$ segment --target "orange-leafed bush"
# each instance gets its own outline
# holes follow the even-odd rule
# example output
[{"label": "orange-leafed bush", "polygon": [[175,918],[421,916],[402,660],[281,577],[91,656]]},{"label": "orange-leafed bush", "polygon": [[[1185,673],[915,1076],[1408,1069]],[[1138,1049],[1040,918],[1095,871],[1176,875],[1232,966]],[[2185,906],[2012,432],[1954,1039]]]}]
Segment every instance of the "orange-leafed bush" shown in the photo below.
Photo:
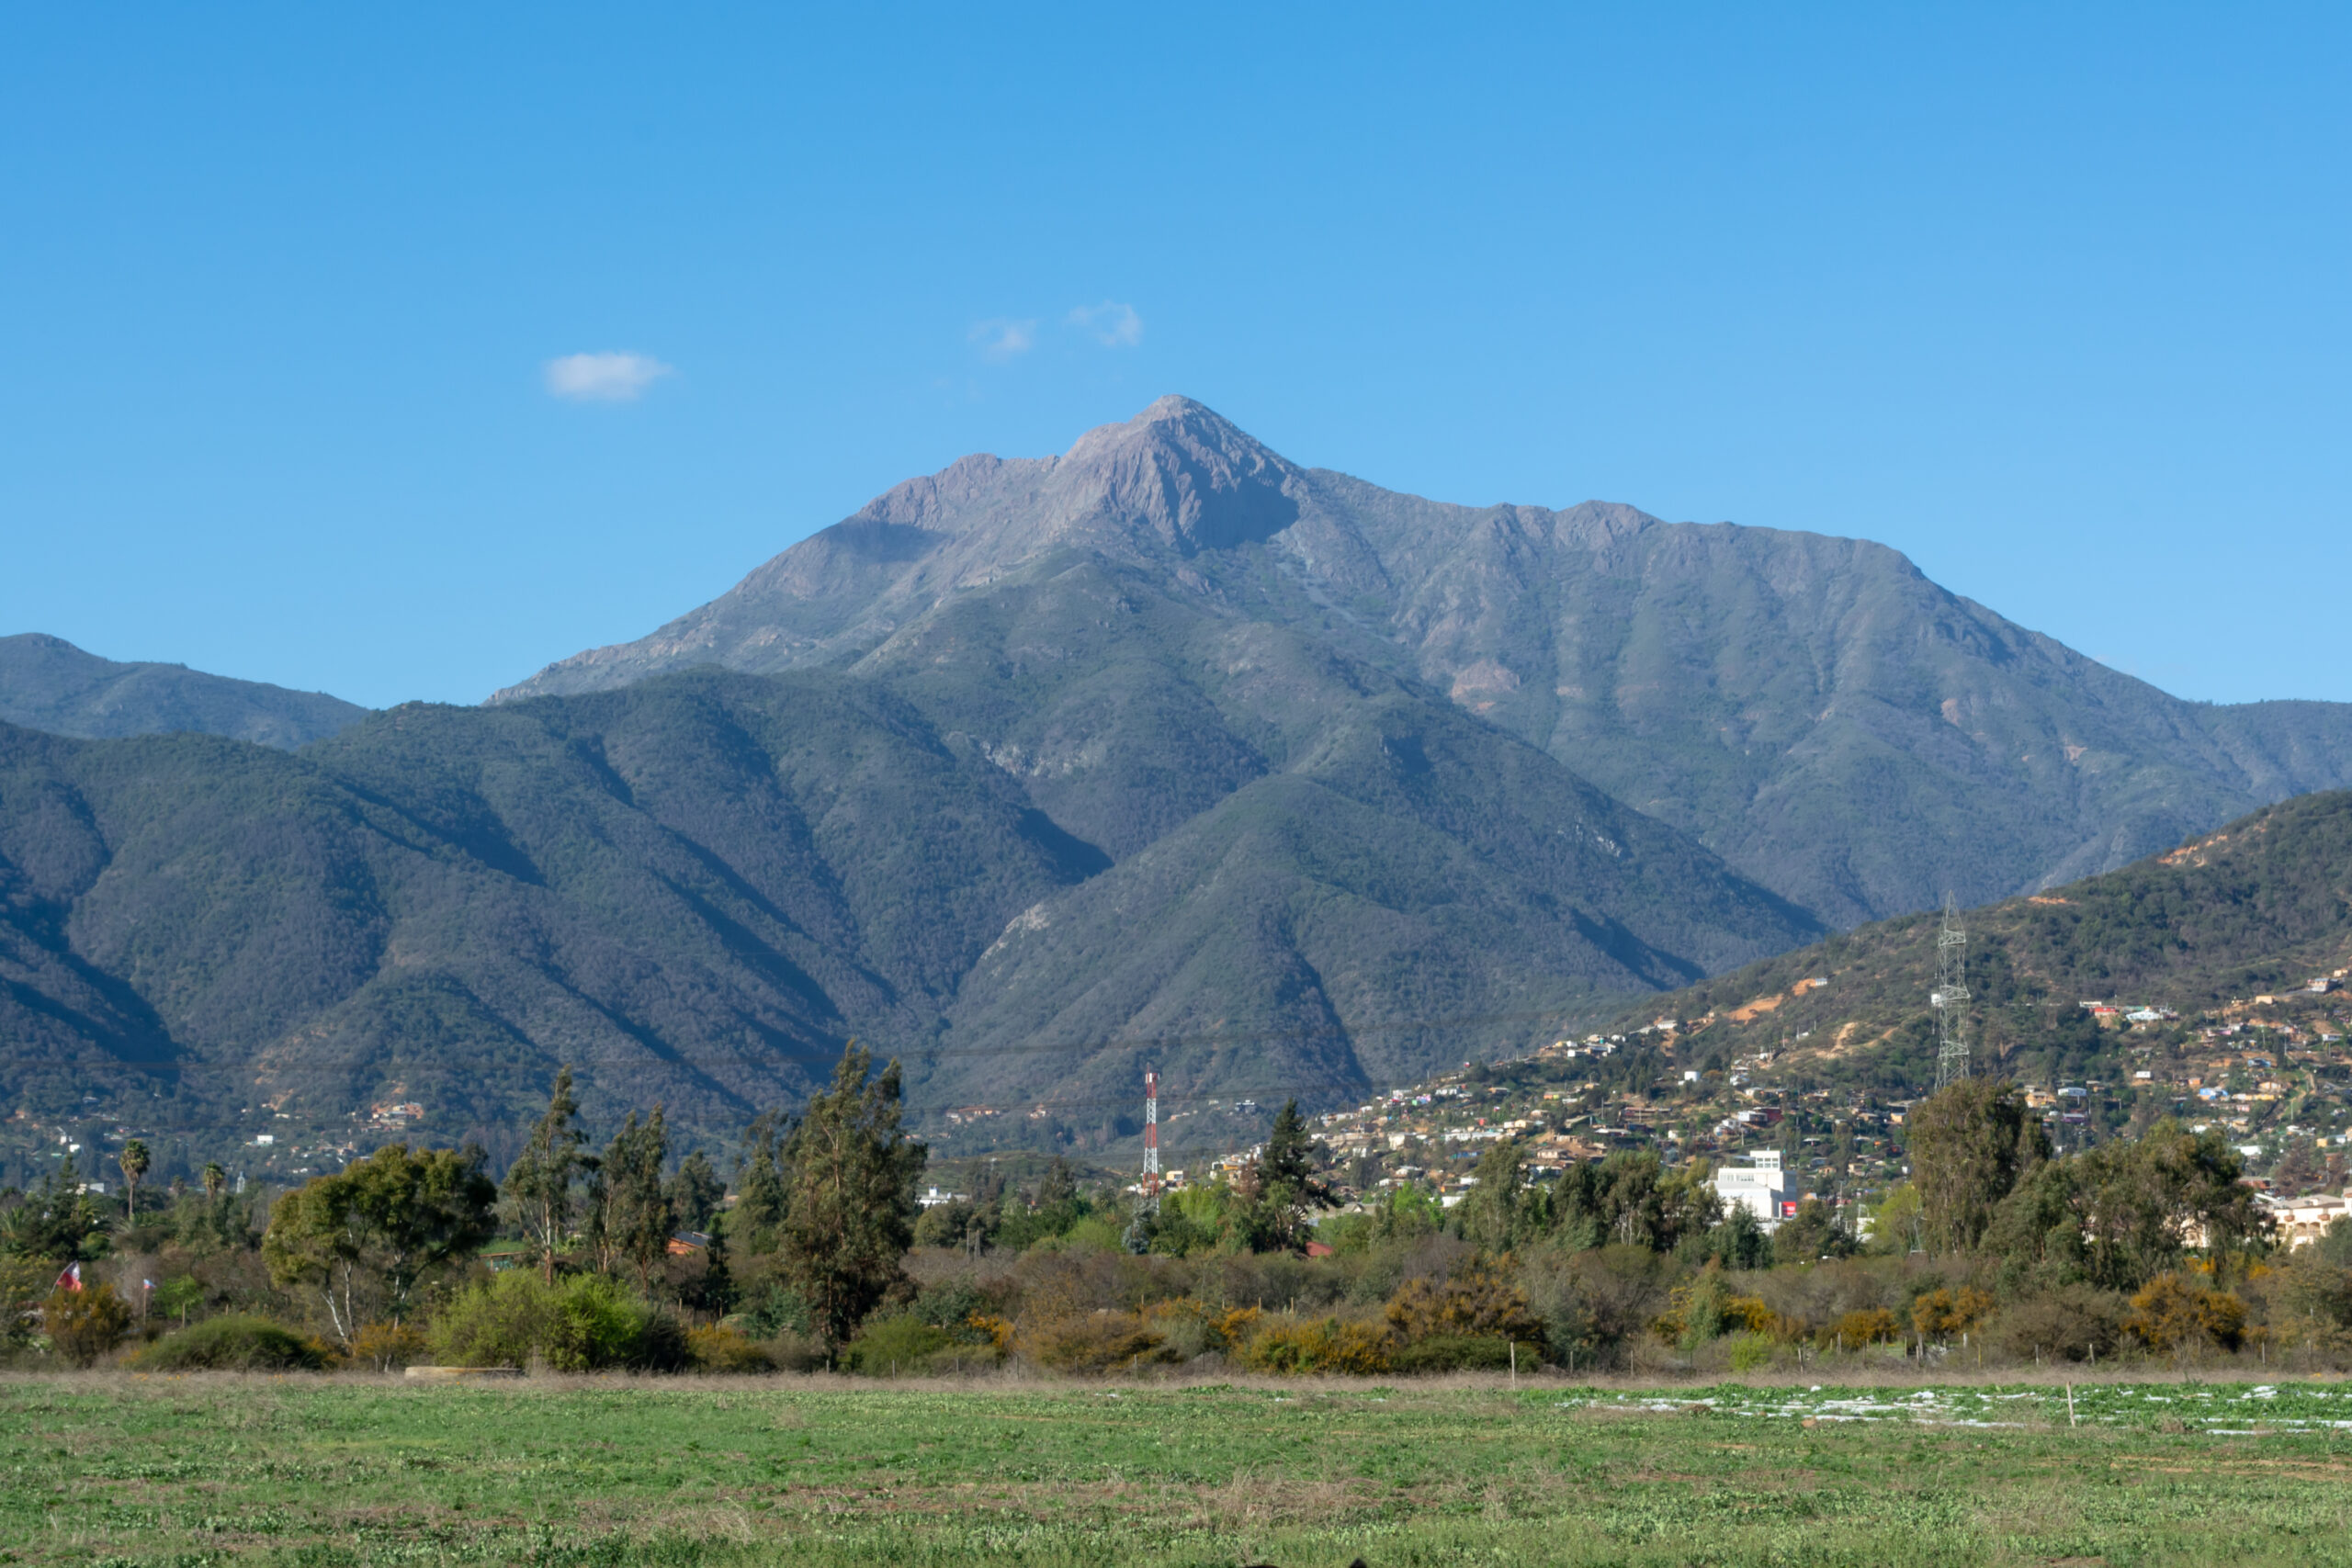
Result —
[{"label": "orange-leafed bush", "polygon": [[58,1290],[51,1295],[41,1310],[42,1325],[56,1352],[77,1367],[87,1368],[116,1347],[131,1331],[131,1310],[108,1283],[78,1290]]},{"label": "orange-leafed bush", "polygon": [[365,1325],[353,1337],[350,1355],[353,1361],[379,1371],[393,1371],[424,1359],[430,1349],[425,1336],[413,1325],[380,1320]]},{"label": "orange-leafed bush", "polygon": [[1073,1372],[1094,1372],[1132,1368],[1170,1359],[1165,1337],[1151,1328],[1139,1313],[1105,1310],[1069,1312],[1022,1322],[1014,1340],[1023,1356],[1048,1368]]},{"label": "orange-leafed bush", "polygon": [[1964,1285],[1956,1291],[1943,1287],[1920,1294],[1911,1304],[1911,1318],[1914,1328],[1928,1337],[1940,1339],[1973,1330],[1991,1316],[1996,1305],[1995,1298],[1986,1292]]},{"label": "orange-leafed bush", "polygon": [[1144,1320],[1151,1330],[1161,1335],[1181,1356],[1206,1353],[1235,1354],[1250,1337],[1262,1314],[1259,1307],[1220,1308],[1210,1306],[1189,1295],[1149,1303],[1141,1310]]},{"label": "orange-leafed bush", "polygon": [[1390,1370],[1390,1338],[1377,1325],[1328,1318],[1302,1323],[1277,1321],[1261,1324],[1238,1352],[1241,1363],[1252,1370],[1285,1375],[1327,1373],[1369,1375]]},{"label": "orange-leafed bush", "polygon": [[2131,1299],[2132,1313],[2123,1325],[2124,1331],[2152,1351],[2169,1352],[2213,1347],[2234,1351],[2245,1339],[2246,1307],[2235,1295],[2213,1290],[2175,1272],[2158,1275]]},{"label": "orange-leafed bush", "polygon": [[1407,1343],[1432,1337],[1492,1339],[1540,1345],[1545,1333],[1544,1323],[1532,1311],[1526,1295],[1510,1278],[1508,1256],[1495,1262],[1472,1265],[1442,1281],[1420,1279],[1408,1281],[1391,1298],[1385,1310],[1385,1320],[1396,1337]]},{"label": "orange-leafed bush", "polygon": [[1901,1327],[1892,1312],[1882,1307],[1847,1312],[1838,1317],[1825,1337],[1843,1349],[1860,1348],[1879,1342],[1894,1340],[1900,1336]]}]

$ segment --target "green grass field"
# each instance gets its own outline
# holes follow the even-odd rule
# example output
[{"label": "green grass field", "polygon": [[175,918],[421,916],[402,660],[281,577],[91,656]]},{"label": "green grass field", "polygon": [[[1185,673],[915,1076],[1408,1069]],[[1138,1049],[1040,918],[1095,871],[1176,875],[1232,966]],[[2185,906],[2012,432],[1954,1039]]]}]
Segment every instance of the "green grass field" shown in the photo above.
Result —
[{"label": "green grass field", "polygon": [[1283,1564],[1622,1563],[2352,1562],[2352,1383],[2076,1385],[2073,1416],[2058,1385],[1637,1390],[1568,1386],[949,1383],[898,1386],[811,1379],[524,1382],[473,1387],[412,1387],[389,1379],[97,1376],[0,1380],[0,1561],[34,1563],[429,1563]]}]

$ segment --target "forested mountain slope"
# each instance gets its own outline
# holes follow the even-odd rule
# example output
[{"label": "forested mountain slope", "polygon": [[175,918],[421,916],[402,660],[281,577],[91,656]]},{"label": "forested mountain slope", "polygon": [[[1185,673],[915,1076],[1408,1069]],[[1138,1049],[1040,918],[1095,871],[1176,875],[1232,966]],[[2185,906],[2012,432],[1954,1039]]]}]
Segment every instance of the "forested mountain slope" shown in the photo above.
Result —
[{"label": "forested mountain slope", "polygon": [[[1949,888],[1972,903],[2118,866],[2269,800],[2352,783],[2352,706],[2312,702],[2211,706],[2179,701],[1937,587],[1898,553],[1870,542],[1765,529],[1664,523],[1624,506],[1589,502],[1566,510],[1445,505],[1288,462],[1196,402],[1167,397],[1127,423],[1091,431],[1060,458],[1003,460],[979,455],[891,490],[854,516],[785,551],[722,596],[640,640],[566,659],[498,698],[609,687],[700,662],[761,671],[813,667],[900,672],[916,660],[953,678],[955,707],[933,711],[1063,799],[1097,795],[1135,815],[1131,839],[1188,818],[1199,795],[1185,752],[1151,753],[1123,700],[1070,701],[1054,716],[1052,761],[1035,751],[1024,682],[1169,627],[1161,661],[1178,660],[1197,620],[1272,626],[1420,684],[1537,746],[1621,800],[1693,834],[1747,875],[1838,926],[1936,904]],[[1101,588],[1096,613],[1062,615],[1050,639],[999,648],[981,663],[954,628],[1037,616],[1075,571]],[[1184,607],[1187,616],[1131,617],[1136,596]]]},{"label": "forested mountain slope", "polygon": [[226,736],[288,750],[337,732],[370,711],[328,695],[203,673],[175,664],[112,661],[88,653],[60,638],[40,633],[0,637],[0,721],[87,739],[184,731]]},{"label": "forested mountain slope", "polygon": [[[1195,1091],[1245,1093],[1308,1081],[1338,1093],[1434,1066],[1461,1046],[1444,1021],[1464,1013],[1516,1015],[1521,1034],[1805,939],[1820,929],[1677,831],[1621,807],[1538,751],[1417,689],[1270,627],[1201,622],[1185,657],[1053,664],[1039,678],[1038,728],[1001,730],[997,754],[929,716],[957,673],[912,657],[904,681],[818,671],[768,678],[701,671],[604,693],[479,709],[403,705],[294,755],[198,735],[86,742],[0,726],[0,1091],[43,1115],[119,1115],[225,1139],[261,1126],[304,1148],[381,1101],[424,1104],[428,1136],[500,1138],[530,1111],[559,1063],[579,1067],[592,1121],[659,1100],[686,1134],[732,1134],[756,1110],[795,1102],[853,1034],[909,1061],[917,1102],[1064,1103],[1046,1126],[1099,1140],[1126,1109],[1143,1057],[1183,1065]],[[1096,702],[1130,709],[1140,750],[1097,760],[1098,773],[1138,778],[1133,799],[1056,795],[1056,715]],[[1082,571],[1023,619],[928,625],[1012,659],[1109,588]],[[1174,745],[1198,802],[1180,823],[1144,820]],[[1140,1043],[1242,1031],[1255,1043]],[[1288,702],[1250,700],[1252,668]],[[1035,769],[1007,767],[1007,743],[1035,748]]]},{"label": "forested mountain slope", "polygon": [[581,1067],[592,1109],[663,1100],[688,1128],[733,1122],[748,1105],[791,1099],[828,1067],[853,1022],[902,1036],[928,1022],[927,1007],[1012,915],[1076,875],[1069,850],[986,762],[944,751],[917,717],[866,690],[723,680],[502,711],[403,706],[299,758],[199,736],[89,743],[0,729],[0,859],[7,947],[0,1020],[6,1092],[52,1113],[96,1091],[138,1113],[135,1095],[162,1092],[173,1102],[142,1112],[176,1128],[288,1110],[303,1126],[330,1125],[378,1100],[420,1101],[438,1139],[497,1126],[540,1099],[559,1062]]},{"label": "forested mountain slope", "polygon": [[[2101,1033],[2082,1002],[2098,1000],[2175,1009],[2193,1022],[2199,1010],[2293,988],[2352,964],[2352,791],[2290,798],[2125,869],[1964,912],[1969,1032],[1981,1064],[2023,1064],[2080,1077],[2123,1036]],[[1930,913],[1872,923],[1629,1010],[1617,1027],[1639,1027],[1664,1014],[1702,1025],[1685,1036],[1686,1065],[1785,1049],[1784,1066],[1864,1073],[1914,1088],[1933,1078],[1934,1022],[1927,999],[1937,975],[1939,916]]]}]

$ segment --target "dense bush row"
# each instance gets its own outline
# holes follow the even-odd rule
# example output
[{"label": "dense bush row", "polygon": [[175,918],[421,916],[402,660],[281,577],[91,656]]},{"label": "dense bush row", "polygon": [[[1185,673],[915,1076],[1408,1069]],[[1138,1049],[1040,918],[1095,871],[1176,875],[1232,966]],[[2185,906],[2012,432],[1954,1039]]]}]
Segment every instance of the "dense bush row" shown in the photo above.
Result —
[{"label": "dense bush row", "polygon": [[[1225,1367],[1283,1376],[1500,1370],[1724,1371],[1894,1356],[1974,1365],[2248,1358],[2311,1365],[2352,1364],[2352,1227],[2295,1255],[2274,1248],[2227,1148],[2162,1123],[2140,1140],[2056,1159],[2006,1085],[1965,1082],[1916,1109],[1909,1130],[1916,1179],[1883,1203],[1867,1246],[1815,1204],[1768,1237],[1744,1212],[1723,1213],[1701,1168],[1623,1154],[1536,1187],[1508,1143],[1483,1156],[1471,1199],[1449,1212],[1408,1188],[1363,1212],[1330,1215],[1302,1122],[1291,1111],[1239,1183],[1179,1192],[1145,1215],[1113,1193],[1085,1193],[1058,1163],[1024,1191],[1001,1182],[917,1218],[912,1196],[922,1153],[897,1132],[897,1078],[854,1052],[803,1119],[754,1129],[731,1208],[707,1160],[670,1161],[659,1107],[593,1156],[578,1146],[565,1083],[501,1190],[470,1155],[392,1147],[263,1206],[215,1181],[131,1219],[107,1215],[68,1182],[54,1181],[0,1215],[0,1276],[15,1351],[86,1365],[119,1354],[150,1370],[394,1368],[420,1361],[587,1372],[794,1371],[825,1366],[883,1377],[1017,1367],[1086,1376]],[[514,1235],[494,1274],[477,1254],[500,1224]],[[51,1288],[62,1266],[88,1288]],[[676,1247],[682,1223],[704,1239]]]}]

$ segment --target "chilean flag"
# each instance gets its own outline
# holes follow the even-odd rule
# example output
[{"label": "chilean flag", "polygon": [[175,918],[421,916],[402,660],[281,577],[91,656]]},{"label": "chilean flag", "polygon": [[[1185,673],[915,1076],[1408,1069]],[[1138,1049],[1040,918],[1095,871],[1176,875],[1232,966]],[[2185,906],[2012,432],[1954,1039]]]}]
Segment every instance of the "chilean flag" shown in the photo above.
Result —
[{"label": "chilean flag", "polygon": [[58,1278],[53,1290],[79,1292],[84,1289],[81,1274],[80,1263],[76,1262],[69,1266]]}]

